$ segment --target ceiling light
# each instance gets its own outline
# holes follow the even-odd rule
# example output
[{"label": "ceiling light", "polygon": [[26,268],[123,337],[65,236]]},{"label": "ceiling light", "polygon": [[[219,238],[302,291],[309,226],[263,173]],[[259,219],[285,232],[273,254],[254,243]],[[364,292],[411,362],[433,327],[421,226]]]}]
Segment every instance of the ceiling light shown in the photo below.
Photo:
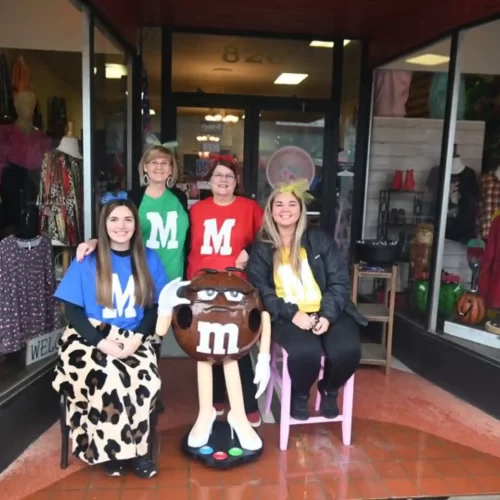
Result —
[{"label": "ceiling light", "polygon": [[274,82],[274,84],[281,85],[298,85],[308,77],[308,74],[292,73],[282,73]]},{"label": "ceiling light", "polygon": [[425,66],[435,66],[446,63],[450,62],[450,57],[434,54],[426,54],[418,56],[406,60],[407,63]]},{"label": "ceiling light", "polygon": [[154,109],[150,109],[149,114],[152,116],[156,114],[155,110]]},{"label": "ceiling light", "polygon": [[334,46],[334,42],[332,41],[326,41],[314,40],[310,43],[310,47],[329,48],[333,48]]},{"label": "ceiling light", "polygon": [[218,122],[222,121],[222,115],[220,114],[215,114],[213,115],[207,115],[205,116],[205,120],[209,122]]},{"label": "ceiling light", "polygon": [[225,123],[236,123],[239,121],[239,117],[230,114],[223,117],[222,120]]},{"label": "ceiling light", "polygon": [[110,63],[106,63],[105,66],[105,75],[106,79],[119,79],[123,77],[123,76],[127,76],[127,68],[125,65],[119,64]]},{"label": "ceiling light", "polygon": [[[334,46],[334,41],[330,41],[312,40],[309,46],[311,47],[324,48],[333,48]],[[347,39],[346,39],[343,41],[343,45],[346,46],[352,41]]]}]

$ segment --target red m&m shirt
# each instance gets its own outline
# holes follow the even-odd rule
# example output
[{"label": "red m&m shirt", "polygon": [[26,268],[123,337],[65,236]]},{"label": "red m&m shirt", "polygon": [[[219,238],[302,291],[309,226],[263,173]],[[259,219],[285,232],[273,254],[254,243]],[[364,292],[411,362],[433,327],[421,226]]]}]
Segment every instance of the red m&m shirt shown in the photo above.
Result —
[{"label": "red m&m shirt", "polygon": [[258,203],[248,198],[238,197],[229,205],[222,206],[215,204],[212,196],[193,205],[190,210],[191,248],[188,260],[187,278],[192,279],[200,269],[207,268],[221,271],[228,267],[234,267],[238,256],[244,248],[252,243],[262,224],[263,211]]}]

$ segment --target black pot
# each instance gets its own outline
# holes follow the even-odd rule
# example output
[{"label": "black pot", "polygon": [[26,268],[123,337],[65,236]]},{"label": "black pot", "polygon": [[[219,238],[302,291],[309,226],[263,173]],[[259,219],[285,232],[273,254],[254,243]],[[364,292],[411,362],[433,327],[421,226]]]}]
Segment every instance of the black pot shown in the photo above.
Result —
[{"label": "black pot", "polygon": [[364,262],[370,265],[378,266],[382,267],[391,265],[399,259],[401,254],[401,245],[399,242],[396,244],[381,244],[379,240],[364,240],[361,242],[356,242],[357,260]]}]

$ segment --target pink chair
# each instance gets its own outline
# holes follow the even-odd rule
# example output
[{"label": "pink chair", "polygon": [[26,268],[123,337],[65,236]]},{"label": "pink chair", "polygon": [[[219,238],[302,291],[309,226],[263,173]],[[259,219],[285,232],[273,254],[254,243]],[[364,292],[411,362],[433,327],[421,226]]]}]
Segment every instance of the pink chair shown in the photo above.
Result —
[{"label": "pink chair", "polygon": [[[312,417],[305,421],[297,420],[290,416],[291,394],[291,381],[288,370],[287,363],[288,353],[277,344],[273,342],[271,357],[271,378],[267,389],[266,402],[266,412],[270,411],[274,389],[276,383],[281,389],[280,443],[280,448],[283,452],[287,449],[288,445],[290,426],[304,424],[321,423],[342,422],[342,441],[345,446],[349,446],[351,442],[353,410],[354,384],[354,375],[349,379],[343,388],[343,396],[342,413],[334,419],[329,419],[319,416]],[[321,398],[319,390],[316,397],[315,410],[318,411],[320,406]],[[319,378],[320,380],[323,374],[325,358],[323,357],[321,361],[321,367]],[[277,365],[278,360],[282,362],[282,377],[280,374]],[[278,356],[281,349],[281,358]]]}]

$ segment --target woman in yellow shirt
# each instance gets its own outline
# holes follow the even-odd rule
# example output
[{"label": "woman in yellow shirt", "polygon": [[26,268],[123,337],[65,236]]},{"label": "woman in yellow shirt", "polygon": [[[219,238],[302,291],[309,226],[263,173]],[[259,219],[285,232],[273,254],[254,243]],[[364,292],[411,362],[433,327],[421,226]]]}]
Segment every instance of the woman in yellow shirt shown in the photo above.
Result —
[{"label": "woman in yellow shirt", "polygon": [[359,365],[361,354],[359,324],[366,326],[367,322],[350,300],[350,285],[346,263],[333,238],[321,229],[306,226],[306,212],[307,182],[299,181],[277,188],[269,198],[265,209],[263,224],[258,240],[254,245],[247,266],[248,279],[259,291],[265,308],[271,315],[273,340],[279,343],[288,353],[288,368],[292,383],[291,417],[306,421],[309,417],[307,405],[310,390],[319,374],[321,356],[326,355],[326,364],[323,378],[319,383],[319,389],[322,396],[320,411],[325,418],[335,418],[339,413],[337,402],[338,391],[352,375]]}]

